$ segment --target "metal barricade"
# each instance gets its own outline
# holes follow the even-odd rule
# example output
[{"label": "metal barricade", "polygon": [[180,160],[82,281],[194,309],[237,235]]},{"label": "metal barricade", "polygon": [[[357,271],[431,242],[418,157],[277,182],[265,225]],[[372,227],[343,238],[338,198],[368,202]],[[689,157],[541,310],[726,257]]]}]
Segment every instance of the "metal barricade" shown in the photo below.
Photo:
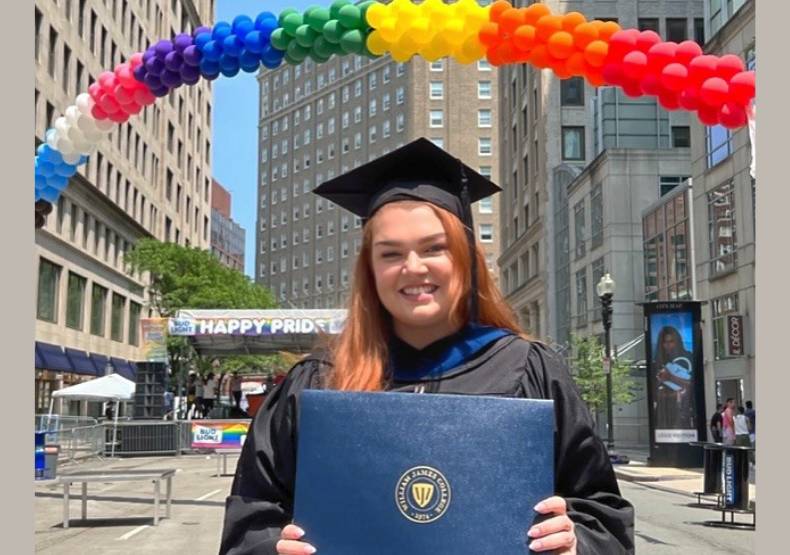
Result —
[{"label": "metal barricade", "polygon": [[35,429],[40,431],[55,432],[79,427],[96,426],[99,422],[96,418],[85,416],[64,416],[56,414],[35,414]]},{"label": "metal barricade", "polygon": [[[181,430],[178,422],[155,420],[134,420],[126,422],[118,422],[114,454],[118,456],[129,455],[176,455],[181,453]],[[110,454],[112,445],[113,433],[113,426],[109,421],[106,425],[106,454]]]},{"label": "metal barricade", "polygon": [[89,426],[81,426],[46,432],[45,443],[51,445],[56,445],[60,447],[58,459],[61,462],[68,461],[72,462],[79,459],[101,456],[104,452],[105,436],[105,428],[102,424]]}]

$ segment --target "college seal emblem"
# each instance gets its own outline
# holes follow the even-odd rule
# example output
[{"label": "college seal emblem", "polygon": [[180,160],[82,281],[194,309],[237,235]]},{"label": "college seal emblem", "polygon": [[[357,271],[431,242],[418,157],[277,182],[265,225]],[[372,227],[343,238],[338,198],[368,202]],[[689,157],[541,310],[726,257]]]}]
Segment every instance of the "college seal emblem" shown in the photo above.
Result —
[{"label": "college seal emblem", "polygon": [[444,475],[437,469],[427,466],[416,466],[403,473],[398,481],[395,493],[396,505],[404,517],[413,522],[423,524],[435,521],[445,513],[451,501],[451,490],[448,482]]}]

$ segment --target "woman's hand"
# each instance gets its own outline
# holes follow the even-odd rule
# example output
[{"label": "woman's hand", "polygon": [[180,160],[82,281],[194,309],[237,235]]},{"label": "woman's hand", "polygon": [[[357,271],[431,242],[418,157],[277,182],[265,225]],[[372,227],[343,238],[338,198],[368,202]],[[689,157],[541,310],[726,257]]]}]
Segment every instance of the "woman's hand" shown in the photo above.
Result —
[{"label": "woman's hand", "polygon": [[576,555],[576,549],[577,543],[574,523],[567,515],[567,507],[566,502],[562,497],[554,496],[539,502],[534,509],[539,513],[546,515],[551,514],[555,515],[529,528],[528,535],[533,541],[528,545],[531,550],[537,552],[552,551],[558,555]]},{"label": "woman's hand", "polygon": [[298,541],[303,537],[305,533],[302,529],[292,524],[288,524],[281,532],[281,539],[277,542],[276,547],[278,555],[310,555],[316,553],[316,548],[306,542]]}]

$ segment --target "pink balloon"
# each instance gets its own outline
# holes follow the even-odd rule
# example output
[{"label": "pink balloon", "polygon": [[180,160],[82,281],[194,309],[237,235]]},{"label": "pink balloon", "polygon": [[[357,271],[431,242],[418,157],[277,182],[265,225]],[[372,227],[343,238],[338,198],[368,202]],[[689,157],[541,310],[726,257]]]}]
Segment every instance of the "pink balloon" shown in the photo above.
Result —
[{"label": "pink balloon", "polygon": [[636,43],[637,48],[644,53],[646,53],[655,45],[662,42],[661,37],[655,32],[651,30],[646,30],[639,33]]},{"label": "pink balloon", "polygon": [[745,110],[742,106],[734,102],[728,102],[721,106],[719,113],[719,120],[723,126],[729,129],[737,129],[742,127],[747,124],[748,120]]},{"label": "pink balloon", "polygon": [[98,81],[102,89],[106,92],[111,93],[116,85],[117,85],[117,81],[114,73],[109,71],[105,71],[98,76]]},{"label": "pink balloon", "polygon": [[647,69],[647,56],[644,52],[638,51],[634,51],[627,53],[623,60],[623,67],[624,73],[629,79],[639,80],[645,73]]},{"label": "pink balloon", "polygon": [[120,84],[115,87],[114,93],[114,97],[117,102],[121,105],[129,104],[134,101],[132,92],[127,89]]},{"label": "pink balloon", "polygon": [[109,94],[103,93],[98,102],[99,106],[109,115],[116,113],[120,110],[120,106],[116,100]]},{"label": "pink balloon", "polygon": [[133,71],[143,63],[143,53],[137,52],[131,55],[128,62],[131,69]]},{"label": "pink balloon", "polygon": [[116,69],[116,75],[118,80],[121,85],[128,89],[134,88],[137,82],[133,74],[133,70],[126,64],[120,64]]},{"label": "pink balloon", "polygon": [[153,104],[156,100],[156,96],[151,93],[147,88],[141,88],[135,90],[133,94],[134,100],[137,103],[143,106],[147,106]]},{"label": "pink balloon", "polygon": [[670,91],[679,92],[685,88],[688,80],[688,72],[687,67],[679,63],[671,63],[662,69],[661,76],[661,82],[664,87]]},{"label": "pink balloon", "polygon": [[713,77],[706,80],[702,85],[700,89],[700,100],[709,106],[718,108],[728,100],[729,92],[729,86],[727,82],[721,78],[717,77]]},{"label": "pink balloon", "polygon": [[121,107],[127,114],[131,115],[135,115],[139,113],[142,109],[141,105],[135,102],[132,102],[128,104]]},{"label": "pink balloon", "polygon": [[129,114],[119,109],[118,111],[109,115],[109,119],[115,122],[120,123],[125,123],[129,118]]},{"label": "pink balloon", "polygon": [[102,93],[101,85],[95,81],[94,83],[90,84],[88,88],[88,92],[95,102],[98,100]]},{"label": "pink balloon", "polygon": [[659,42],[651,47],[648,52],[648,65],[649,69],[652,73],[659,74],[663,68],[674,61],[676,51],[678,47],[677,44],[670,42]]},{"label": "pink balloon", "polygon": [[91,110],[91,114],[95,119],[100,120],[105,120],[109,117],[107,113],[96,103]]}]

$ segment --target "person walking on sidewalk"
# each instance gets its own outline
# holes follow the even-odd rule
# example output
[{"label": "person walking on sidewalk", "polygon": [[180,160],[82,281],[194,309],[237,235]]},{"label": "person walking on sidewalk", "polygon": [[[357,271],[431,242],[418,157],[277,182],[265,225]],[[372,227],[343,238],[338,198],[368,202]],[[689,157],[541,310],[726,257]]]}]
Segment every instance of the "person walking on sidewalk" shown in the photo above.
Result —
[{"label": "person walking on sidewalk", "polygon": [[710,420],[709,426],[711,434],[712,441],[716,443],[722,443],[722,411],[723,407],[722,404],[717,404],[717,407]]},{"label": "person walking on sidewalk", "polygon": [[735,442],[734,415],[734,401],[732,398],[728,398],[725,403],[722,413],[722,435],[723,443],[729,445],[733,445]]},{"label": "person walking on sidewalk", "polygon": [[233,371],[232,376],[230,382],[230,388],[233,399],[234,406],[240,409],[240,405],[242,396],[242,380],[237,371]]},{"label": "person walking on sidewalk", "polygon": [[213,410],[217,396],[218,383],[214,373],[210,372],[207,377],[204,387],[204,417],[211,418],[211,411]]},{"label": "person walking on sidewalk", "polygon": [[756,412],[753,406],[752,401],[748,400],[750,401],[746,401],[746,408],[745,415],[748,421],[750,432],[750,439],[753,445],[755,444],[756,428]]},{"label": "person walking on sidewalk", "polygon": [[743,406],[739,406],[737,410],[739,412],[734,416],[735,445],[742,446],[751,446],[751,443],[749,435],[749,428],[748,421],[745,415],[745,410]]}]

